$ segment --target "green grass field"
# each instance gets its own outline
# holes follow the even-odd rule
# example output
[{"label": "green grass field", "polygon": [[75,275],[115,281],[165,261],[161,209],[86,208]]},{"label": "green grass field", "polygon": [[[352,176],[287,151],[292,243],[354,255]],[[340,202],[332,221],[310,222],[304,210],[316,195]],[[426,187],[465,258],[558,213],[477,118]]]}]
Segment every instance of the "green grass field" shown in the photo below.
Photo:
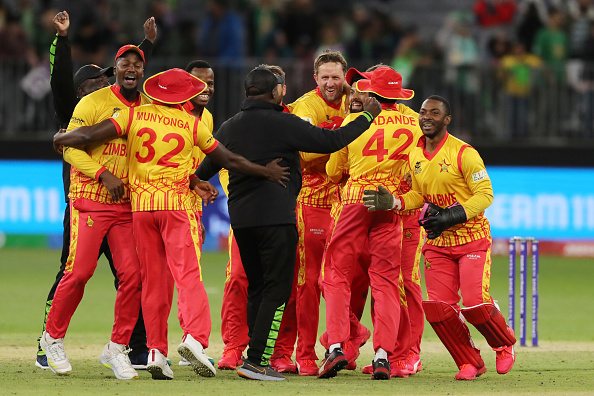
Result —
[{"label": "green grass field", "polygon": [[[592,260],[541,257],[540,281],[539,348],[517,347],[515,368],[504,377],[495,372],[495,356],[481,336],[473,332],[475,342],[481,351],[489,372],[474,382],[454,381],[456,367],[430,327],[426,327],[422,353],[423,371],[407,379],[393,379],[389,381],[372,381],[358,370],[353,372],[342,372],[335,379],[325,380],[289,375],[283,383],[266,383],[242,380],[232,371],[218,371],[216,377],[208,379],[196,376],[190,368],[178,366],[179,357],[176,352],[182,333],[177,322],[175,306],[170,317],[169,343],[175,377],[174,381],[153,381],[147,372],[140,372],[140,380],[126,382],[115,379],[112,372],[99,364],[98,358],[110,335],[115,294],[112,277],[106,262],[102,259],[93,278],[88,283],[83,300],[72,320],[65,343],[74,370],[69,377],[58,377],[49,370],[43,371],[35,367],[36,339],[40,335],[45,299],[58,267],[59,252],[51,250],[0,248],[0,394],[93,394],[144,395],[161,393],[174,395],[195,394],[227,394],[231,395],[258,394],[442,394],[594,394],[594,306],[592,302],[591,275],[594,269]],[[213,326],[208,353],[217,360],[223,348],[220,332],[220,313],[226,258],[225,253],[205,253],[203,259],[203,271],[210,302]],[[491,295],[499,301],[503,313],[507,316],[507,257],[494,257]],[[373,355],[371,343],[366,343],[358,360],[359,367],[369,363]],[[320,333],[324,330],[324,311],[321,311]],[[367,313],[363,322],[370,327],[370,319]],[[324,356],[319,347],[317,356]]]}]

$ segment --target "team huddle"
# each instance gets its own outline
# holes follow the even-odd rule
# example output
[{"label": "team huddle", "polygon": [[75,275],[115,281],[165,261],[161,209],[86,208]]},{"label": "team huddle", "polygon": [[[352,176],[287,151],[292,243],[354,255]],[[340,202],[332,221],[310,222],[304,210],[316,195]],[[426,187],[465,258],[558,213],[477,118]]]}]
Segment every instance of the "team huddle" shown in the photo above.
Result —
[{"label": "team huddle", "polygon": [[[237,371],[242,378],[258,380],[284,380],[283,372],[329,379],[343,370],[356,370],[359,350],[371,337],[375,356],[361,371],[376,379],[405,378],[421,371],[421,342],[426,318],[458,366],[457,380],[474,380],[487,371],[479,350],[474,346],[466,322],[475,326],[495,352],[497,373],[506,374],[513,367],[515,337],[490,295],[491,233],[484,211],[493,201],[493,189],[479,152],[446,131],[452,117],[448,100],[436,95],[426,98],[418,112],[396,101],[411,99],[415,92],[402,88],[402,78],[396,70],[380,64],[363,71],[349,68],[341,52],[326,50],[314,60],[316,88],[289,105],[282,101],[287,88],[283,69],[274,65],[260,65],[249,72],[244,81],[246,98],[239,113],[225,122],[213,135],[213,116],[205,107],[214,93],[214,72],[206,61],[193,61],[184,69],[169,69],[145,80],[142,93],[138,90],[156,33],[153,17],[145,23],[145,39],[139,46],[127,45],[119,49],[112,68],[84,65],[73,77],[66,32],[70,21],[65,11],[53,19],[58,33],[52,49],[52,88],[57,113],[65,128],[54,136],[54,146],[71,166],[64,184],[69,184],[61,268],[48,298],[36,365],[64,376],[73,372],[62,341],[101,253],[107,255],[116,279],[115,317],[111,337],[99,359],[119,379],[138,379],[137,369],[147,369],[154,379],[174,379],[168,356],[167,322],[176,288],[179,321],[184,335],[177,349],[181,365],[190,365],[199,376],[216,376],[215,361],[206,354],[211,333],[211,315],[200,266],[204,229],[201,220],[203,202],[213,202],[219,193],[207,180],[217,173],[228,198],[230,220],[229,253],[223,299],[221,331],[225,348],[216,368]],[[318,334],[320,295],[326,303],[326,331],[318,339],[327,351],[321,363],[315,351]],[[373,330],[360,323],[370,289]],[[423,301],[420,270],[421,255],[424,259],[427,300]],[[106,77],[116,75],[114,86]]]}]

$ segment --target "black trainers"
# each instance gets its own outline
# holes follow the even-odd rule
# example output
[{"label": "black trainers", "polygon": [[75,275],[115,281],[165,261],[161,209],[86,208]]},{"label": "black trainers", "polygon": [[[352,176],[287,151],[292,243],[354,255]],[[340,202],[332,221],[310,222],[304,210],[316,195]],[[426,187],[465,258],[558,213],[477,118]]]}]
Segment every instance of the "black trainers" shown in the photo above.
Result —
[{"label": "black trainers", "polygon": [[386,359],[377,359],[372,362],[373,374],[371,379],[380,380],[389,380],[391,372],[390,371],[390,362]]},{"label": "black trainers", "polygon": [[244,359],[241,368],[237,372],[240,377],[253,380],[272,381],[280,381],[285,380],[285,377],[274,370],[270,365],[264,366],[250,362],[248,359]]},{"label": "black trainers", "polygon": [[341,348],[336,348],[338,349],[334,349],[332,353],[326,352],[326,356],[321,365],[318,374],[318,378],[331,378],[336,376],[338,371],[342,370],[344,368],[348,365],[348,361],[343,352]]}]

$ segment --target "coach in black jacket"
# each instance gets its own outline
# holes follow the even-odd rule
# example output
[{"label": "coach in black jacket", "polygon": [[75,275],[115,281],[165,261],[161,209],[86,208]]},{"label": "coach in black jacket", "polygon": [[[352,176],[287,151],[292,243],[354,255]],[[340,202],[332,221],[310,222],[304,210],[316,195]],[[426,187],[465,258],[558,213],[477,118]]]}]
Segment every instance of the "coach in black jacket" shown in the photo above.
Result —
[{"label": "coach in black jacket", "polygon": [[[230,150],[255,163],[265,165],[276,158],[283,158],[279,165],[289,167],[290,179],[285,188],[266,180],[229,171],[229,193],[228,202],[231,225],[233,229],[249,284],[247,309],[250,340],[246,359],[238,374],[245,378],[265,380],[283,380],[282,376],[270,368],[269,363],[280,326],[283,311],[291,292],[298,238],[295,209],[297,197],[301,188],[301,172],[299,151],[325,154],[334,152],[346,146],[366,130],[381,110],[380,104],[374,99],[367,100],[364,105],[365,111],[348,125],[333,131],[314,126],[294,115],[283,113],[279,79],[266,67],[257,67],[247,75],[245,81],[246,98],[239,113],[225,122],[214,136]],[[203,180],[208,180],[222,168],[207,158],[197,170],[196,175]]]}]

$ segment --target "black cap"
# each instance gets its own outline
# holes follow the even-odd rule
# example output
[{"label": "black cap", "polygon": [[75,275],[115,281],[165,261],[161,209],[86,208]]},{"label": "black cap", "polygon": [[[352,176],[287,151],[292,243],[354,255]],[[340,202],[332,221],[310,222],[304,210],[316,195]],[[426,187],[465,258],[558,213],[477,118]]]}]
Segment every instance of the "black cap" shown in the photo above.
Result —
[{"label": "black cap", "polygon": [[74,75],[74,87],[76,91],[82,83],[88,79],[93,79],[103,75],[110,77],[114,75],[113,71],[113,67],[101,68],[96,65],[90,64],[81,67]]},{"label": "black cap", "polygon": [[266,94],[271,92],[276,88],[277,84],[284,84],[284,79],[280,76],[276,75],[266,67],[259,66],[249,72],[245,79],[244,84],[246,96],[254,96]]}]

